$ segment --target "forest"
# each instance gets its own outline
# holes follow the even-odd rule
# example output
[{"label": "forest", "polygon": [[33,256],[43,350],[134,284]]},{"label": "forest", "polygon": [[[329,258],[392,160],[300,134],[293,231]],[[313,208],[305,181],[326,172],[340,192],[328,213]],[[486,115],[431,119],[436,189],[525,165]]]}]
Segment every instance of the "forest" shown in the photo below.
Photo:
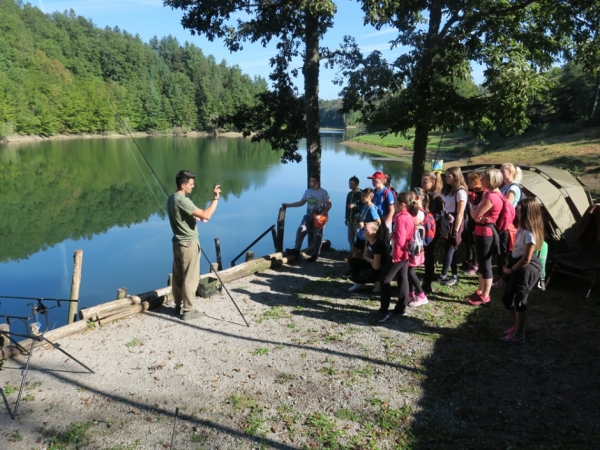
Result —
[{"label": "forest", "polygon": [[[116,28],[101,29],[72,10],[62,13],[45,14],[37,8],[18,0],[0,0],[0,139],[13,134],[49,136],[59,134],[125,132],[118,118],[122,117],[130,130],[151,132],[196,130],[211,131],[217,128],[233,129],[233,124],[226,120],[240,110],[261,106],[259,95],[269,90],[268,81],[260,77],[253,79],[242,73],[238,66],[230,66],[189,43],[180,44],[173,36],[155,37],[146,44],[137,36]],[[577,123],[594,126],[599,125],[598,100],[600,89],[600,76],[573,62],[543,73],[546,89],[528,104],[526,114],[529,127],[545,127],[554,123]],[[371,122],[358,111],[340,112],[343,106],[342,99],[319,101],[320,126],[328,128],[342,128]],[[469,76],[461,81],[466,97],[486,96],[485,86],[476,86]],[[387,129],[389,124],[381,123],[373,129]]]},{"label": "forest", "polygon": [[181,130],[211,130],[217,118],[231,114],[242,105],[252,105],[257,93],[267,89],[267,81],[261,78],[253,79],[242,73],[239,67],[227,65],[225,60],[219,62],[212,56],[205,56],[201,49],[190,43],[181,44],[173,37],[154,38],[145,44],[139,37],[117,28],[101,29],[74,12],[45,14],[36,7],[13,0],[0,0],[0,118],[0,138],[16,133],[47,136],[59,133],[102,133],[122,130],[114,110],[120,114],[131,129],[139,131]]}]

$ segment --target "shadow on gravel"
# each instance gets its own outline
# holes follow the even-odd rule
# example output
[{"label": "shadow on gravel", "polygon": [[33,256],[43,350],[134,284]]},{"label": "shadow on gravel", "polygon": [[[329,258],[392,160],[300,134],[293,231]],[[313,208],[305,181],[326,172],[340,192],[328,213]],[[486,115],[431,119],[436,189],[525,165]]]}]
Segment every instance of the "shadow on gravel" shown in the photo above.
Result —
[{"label": "shadow on gravel", "polygon": [[[430,304],[409,312],[409,317],[395,318],[382,328],[401,331],[435,340],[433,351],[420,360],[412,359],[413,371],[418,379],[422,396],[411,423],[399,434],[398,441],[415,449],[600,449],[600,306],[597,289],[587,301],[583,287],[573,284],[572,279],[555,276],[549,291],[536,290],[530,296],[527,323],[527,343],[520,345],[502,343],[499,339],[501,330],[510,324],[507,312],[501,304],[502,291],[492,291],[492,303],[489,307],[471,308],[465,302],[465,292],[471,293],[476,283],[476,278],[461,278],[461,289],[441,288],[431,298]],[[276,292],[267,297],[253,299],[271,306],[282,305],[300,307],[296,314],[339,323],[369,324],[371,312],[379,306],[377,294],[365,294],[365,307],[344,306],[343,302],[350,284],[339,278],[346,268],[345,262],[329,262],[316,273],[313,268],[305,269],[318,278],[296,294],[292,285],[288,292]],[[269,275],[262,274],[259,282],[269,285]],[[309,296],[317,294],[329,300],[313,300]]]}]

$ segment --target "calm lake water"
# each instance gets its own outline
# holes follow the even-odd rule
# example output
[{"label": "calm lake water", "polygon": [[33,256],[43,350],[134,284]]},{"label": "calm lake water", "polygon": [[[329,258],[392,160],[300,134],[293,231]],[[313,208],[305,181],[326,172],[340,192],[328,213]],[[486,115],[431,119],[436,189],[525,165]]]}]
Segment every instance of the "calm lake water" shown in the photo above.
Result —
[{"label": "calm lake water", "polygon": [[[130,139],[91,139],[3,145],[0,151],[0,296],[69,298],[74,250],[84,250],[80,296],[82,308],[115,299],[117,288],[126,287],[132,295],[166,286],[172,263],[170,228],[163,209],[167,197],[146,168]],[[199,138],[157,137],[136,140],[169,193],[175,190],[174,176],[179,169],[190,169],[196,174],[195,189],[191,198],[202,209],[209,203],[214,183],[220,183],[223,193],[216,213],[208,224],[199,224],[201,245],[210,260],[216,261],[214,239],[220,238],[223,266],[228,268],[232,259],[264,231],[276,222],[280,203],[298,201],[306,188],[306,164],[280,164],[279,154],[264,144],[256,144],[241,138]],[[360,178],[362,187],[372,186],[367,177],[379,170],[391,173],[396,190],[404,190],[410,175],[410,165],[406,162],[382,159],[342,145],[346,137],[342,132],[323,132],[322,137],[322,187],[329,191],[333,205],[325,235],[336,249],[347,249],[344,209],[349,179],[353,174]],[[306,207],[287,209],[284,247],[293,246],[295,232]],[[1,298],[0,315],[30,315],[29,302]],[[274,252],[272,239],[269,233],[252,249],[257,256]],[[65,324],[68,305],[61,302],[61,308],[50,311],[51,326]],[[200,270],[207,273],[209,266],[203,257]]]}]

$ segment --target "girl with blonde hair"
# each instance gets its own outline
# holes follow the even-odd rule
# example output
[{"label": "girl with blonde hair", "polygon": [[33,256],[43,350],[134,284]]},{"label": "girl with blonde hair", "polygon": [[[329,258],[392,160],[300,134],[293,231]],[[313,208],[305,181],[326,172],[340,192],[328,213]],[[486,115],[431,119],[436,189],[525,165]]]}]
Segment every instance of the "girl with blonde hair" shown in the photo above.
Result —
[{"label": "girl with blonde hair", "polygon": [[[422,178],[421,185],[426,194],[427,200],[427,207],[424,200],[423,205],[435,218],[437,222],[441,213],[444,208],[444,198],[441,193],[443,186],[443,182],[441,176],[438,172],[426,172]],[[436,234],[432,242],[425,247],[425,251],[424,278],[422,288],[427,295],[433,292],[432,284],[435,270],[435,247],[439,240],[439,229],[436,227]]]}]

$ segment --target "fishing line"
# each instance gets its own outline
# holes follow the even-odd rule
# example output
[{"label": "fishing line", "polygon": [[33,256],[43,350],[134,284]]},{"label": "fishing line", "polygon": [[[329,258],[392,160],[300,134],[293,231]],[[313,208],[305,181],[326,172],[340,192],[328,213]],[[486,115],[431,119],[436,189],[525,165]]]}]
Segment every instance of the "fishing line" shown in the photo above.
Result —
[{"label": "fishing line", "polygon": [[[169,193],[154,170],[132,134],[128,127],[114,107],[106,95],[105,96],[107,101],[114,113],[128,133],[151,173],[155,178],[158,184],[159,184],[167,198],[169,198]],[[210,260],[200,245],[200,249],[202,254],[208,263],[211,270],[217,278],[220,284],[224,289],[242,317],[248,328],[250,326],[244,315],[238,306],[227,288],[220,277],[216,269],[214,269]],[[154,192],[150,187],[148,182],[146,181],[149,188],[165,213],[167,215],[167,212],[162,204],[158,200]],[[136,157],[134,159],[143,176],[143,171],[137,162]],[[144,178],[146,180],[145,175]]]}]

